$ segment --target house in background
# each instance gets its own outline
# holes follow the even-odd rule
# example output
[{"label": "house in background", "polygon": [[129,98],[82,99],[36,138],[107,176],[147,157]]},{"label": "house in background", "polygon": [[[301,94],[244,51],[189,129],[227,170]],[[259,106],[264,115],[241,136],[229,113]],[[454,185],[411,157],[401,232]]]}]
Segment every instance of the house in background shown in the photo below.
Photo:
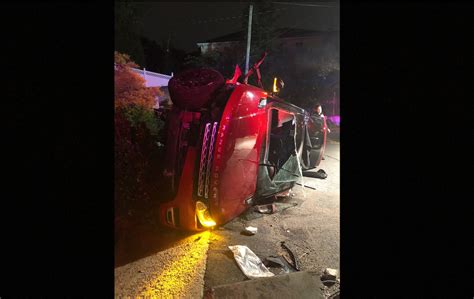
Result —
[{"label": "house in background", "polygon": [[[285,55],[288,59],[285,59],[286,63],[302,69],[315,67],[312,63],[308,63],[307,55],[317,56],[331,52],[335,52],[339,53],[339,31],[319,31],[291,28],[281,28],[276,30],[275,37],[272,43],[277,48],[283,51]],[[220,52],[233,51],[242,53],[243,58],[246,52],[246,40],[247,32],[242,30],[234,33],[222,36],[204,42],[196,43],[200,49],[202,54],[207,54],[213,52]]]},{"label": "house in background", "polygon": [[163,96],[158,97],[154,108],[157,109],[161,106],[166,106],[171,105],[171,101],[168,89],[168,84],[169,80],[173,77],[173,72],[171,75],[167,75],[148,71],[144,68],[143,70],[134,68],[131,69],[137,73],[145,79],[145,87],[159,87],[162,92],[163,92]]},{"label": "house in background", "polygon": [[[272,42],[272,48],[277,49],[282,60],[287,65],[302,72],[307,71],[311,71],[321,66],[322,64],[329,68],[339,63],[339,31],[320,31],[292,28],[280,28],[275,31],[275,36]],[[242,65],[245,60],[247,32],[242,30],[237,32],[212,39],[197,44],[202,54],[209,54],[214,52],[223,53],[227,53],[234,56],[235,63]],[[335,115],[339,115],[339,77],[332,74],[330,78],[325,79],[328,86],[328,94],[324,96],[327,107],[325,113]],[[251,66],[256,61],[250,61]]]}]

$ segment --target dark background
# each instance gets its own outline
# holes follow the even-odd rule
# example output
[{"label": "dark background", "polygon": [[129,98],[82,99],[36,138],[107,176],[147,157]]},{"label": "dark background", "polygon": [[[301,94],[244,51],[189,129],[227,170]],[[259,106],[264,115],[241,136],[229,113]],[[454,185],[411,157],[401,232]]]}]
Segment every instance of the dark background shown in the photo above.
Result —
[{"label": "dark background", "polygon": [[[232,2],[178,2],[140,3],[138,7],[143,18],[144,36],[160,43],[166,43],[169,37],[176,47],[187,51],[196,50],[196,43],[201,42],[224,35],[242,30],[242,23],[248,21],[248,15],[243,11],[249,6],[248,2],[242,1]],[[303,6],[293,4],[282,4],[274,3],[274,11],[279,14],[275,27],[281,27],[298,28],[312,30],[339,30],[339,5],[337,1],[331,2],[327,1],[320,4],[328,7],[308,6],[316,4],[302,2]]]},{"label": "dark background", "polygon": [[[342,291],[346,297],[409,297],[472,298],[472,247],[468,219],[470,176],[463,171],[470,171],[472,130],[471,120],[472,102],[472,24],[468,18],[471,8],[466,4],[417,3],[408,5],[394,2],[349,4],[344,1],[341,5],[341,75],[342,115],[341,160],[341,253]],[[93,297],[113,297],[113,67],[113,3],[100,6],[91,4],[4,4],[1,9],[3,90],[8,95],[2,98],[2,135],[1,237],[0,296]]]}]

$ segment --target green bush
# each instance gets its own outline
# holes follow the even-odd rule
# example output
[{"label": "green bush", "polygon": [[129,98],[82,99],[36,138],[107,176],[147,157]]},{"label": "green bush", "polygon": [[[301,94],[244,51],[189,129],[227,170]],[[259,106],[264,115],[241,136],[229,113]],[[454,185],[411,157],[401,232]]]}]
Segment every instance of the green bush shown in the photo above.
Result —
[{"label": "green bush", "polygon": [[149,131],[150,135],[154,137],[159,136],[162,129],[163,129],[164,125],[163,121],[162,121],[156,117],[154,111],[142,106],[136,105],[130,105],[127,107],[123,107],[118,109],[127,119],[130,123],[132,127],[137,127],[141,124],[145,125]]}]

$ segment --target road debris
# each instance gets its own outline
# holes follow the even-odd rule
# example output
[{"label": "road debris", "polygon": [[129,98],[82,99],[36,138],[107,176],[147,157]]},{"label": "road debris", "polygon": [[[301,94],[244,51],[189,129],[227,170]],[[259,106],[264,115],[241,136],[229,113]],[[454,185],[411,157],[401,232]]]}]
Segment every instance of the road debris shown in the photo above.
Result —
[{"label": "road debris", "polygon": [[288,190],[281,192],[277,194],[276,195],[277,198],[282,197],[286,197],[290,196],[291,189],[288,189]]},{"label": "road debris", "polygon": [[310,189],[317,190],[316,188],[306,185],[303,185],[299,183],[294,183],[300,186],[303,186]]},{"label": "road debris", "polygon": [[261,205],[255,206],[255,211],[256,211],[263,214],[272,214],[276,212],[277,210],[275,204],[268,204],[264,205]]},{"label": "road debris", "polygon": [[330,280],[335,281],[337,277],[338,273],[338,270],[330,268],[326,268],[322,276],[322,280]]},{"label": "road debris", "polygon": [[[262,207],[275,205],[274,206],[274,208],[268,208],[270,207],[260,209],[262,212],[259,212],[257,208],[259,206],[254,206],[253,208],[249,209],[244,213],[240,216],[239,216],[241,220],[249,221],[260,218],[265,217],[268,215],[276,213],[280,213],[288,209],[299,205],[295,202],[274,202],[276,203],[262,205]],[[274,213],[271,213],[270,209],[272,209]]]},{"label": "road debris", "polygon": [[298,259],[299,260],[301,260],[301,258],[310,253],[308,252],[306,252],[302,254]]},{"label": "road debris", "polygon": [[288,252],[290,256],[293,261],[293,265],[289,264],[297,271],[300,271],[298,263],[296,259],[296,258],[293,253],[286,245],[284,241],[281,242],[281,247],[283,247]]},{"label": "road debris", "polygon": [[237,264],[244,274],[246,276],[251,279],[274,276],[274,274],[268,270],[257,255],[251,250],[247,246],[241,245],[237,245],[233,246],[229,246],[229,248],[234,254],[234,258]]},{"label": "road debris", "polygon": [[268,270],[258,256],[250,250],[247,246],[239,245],[227,247],[233,252],[235,261],[246,277],[250,279],[265,277],[270,277],[275,275]]},{"label": "road debris", "polygon": [[328,287],[330,287],[336,284],[340,282],[337,280],[338,270],[329,268],[326,268],[323,273],[321,277],[321,280],[324,285]]},{"label": "road debris", "polygon": [[282,256],[269,256],[263,260],[264,265],[270,268],[280,268],[281,270],[280,274],[278,275],[285,274],[292,272],[296,272],[295,271]]},{"label": "road debris", "polygon": [[317,172],[309,171],[305,171],[303,172],[303,176],[307,177],[311,177],[316,178],[325,179],[327,178],[327,174],[323,169],[319,169]]},{"label": "road debris", "polygon": [[318,177],[322,179],[326,179],[327,178],[327,174],[323,169],[319,169],[316,173],[318,176]]},{"label": "road debris", "polygon": [[257,233],[258,229],[257,227],[247,226],[249,227],[245,227],[244,232],[243,230],[242,234],[247,235],[255,235]]}]

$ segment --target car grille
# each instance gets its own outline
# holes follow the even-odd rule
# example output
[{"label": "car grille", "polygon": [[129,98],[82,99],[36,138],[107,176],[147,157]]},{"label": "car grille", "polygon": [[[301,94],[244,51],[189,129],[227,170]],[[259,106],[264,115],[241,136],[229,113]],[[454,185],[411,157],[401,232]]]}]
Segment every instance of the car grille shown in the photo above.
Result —
[{"label": "car grille", "polygon": [[199,167],[198,182],[197,195],[201,197],[208,198],[209,196],[210,181],[212,164],[214,148],[216,133],[217,135],[218,123],[216,122],[212,123],[207,123],[205,127],[203,136]]}]

